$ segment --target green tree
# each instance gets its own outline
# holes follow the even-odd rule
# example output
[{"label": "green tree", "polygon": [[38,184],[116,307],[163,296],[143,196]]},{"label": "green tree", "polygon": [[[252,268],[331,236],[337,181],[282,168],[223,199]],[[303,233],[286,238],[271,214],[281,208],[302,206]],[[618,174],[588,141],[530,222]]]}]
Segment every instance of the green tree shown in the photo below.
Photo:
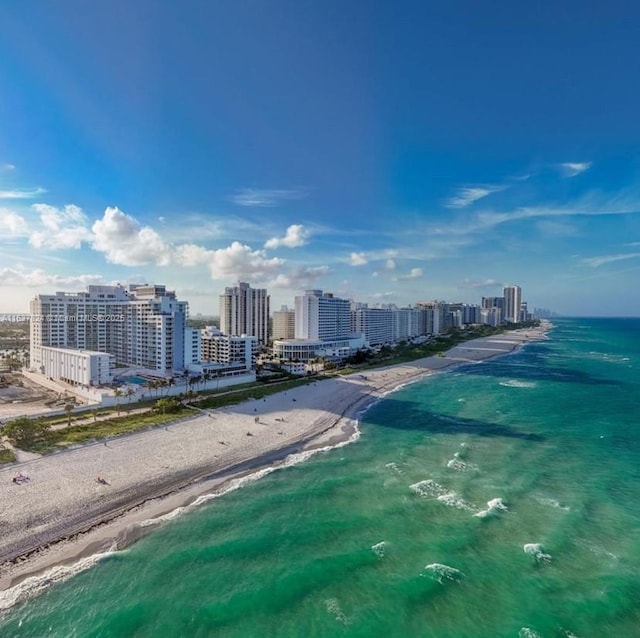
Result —
[{"label": "green tree", "polygon": [[163,398],[156,401],[154,408],[155,410],[160,412],[164,414],[178,411],[180,405],[178,401],[174,398]]},{"label": "green tree", "polygon": [[27,450],[31,449],[39,443],[45,441],[50,431],[50,425],[24,417],[20,417],[4,427],[3,432],[9,441],[15,446],[21,449]]}]

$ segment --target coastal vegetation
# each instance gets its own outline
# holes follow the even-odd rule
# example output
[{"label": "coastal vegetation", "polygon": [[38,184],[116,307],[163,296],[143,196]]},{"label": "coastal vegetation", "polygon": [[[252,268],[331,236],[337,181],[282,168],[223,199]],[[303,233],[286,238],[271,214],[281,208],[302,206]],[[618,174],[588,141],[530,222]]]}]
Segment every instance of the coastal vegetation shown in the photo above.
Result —
[{"label": "coastal vegetation", "polygon": [[[310,383],[317,379],[303,378],[271,385],[250,384],[250,387],[243,386],[241,390],[222,391],[215,395],[199,398],[198,394],[192,391],[175,397],[165,397],[158,399],[143,412],[138,410],[130,414],[109,416],[109,418],[96,419],[97,416],[113,415],[114,410],[95,411],[74,417],[84,419],[85,423],[67,424],[71,414],[50,419],[44,418],[34,419],[22,417],[13,421],[4,428],[3,433],[12,444],[23,450],[43,454],[93,441],[103,440],[163,425],[181,418],[191,418],[198,410],[213,409],[233,405],[252,399],[260,399],[272,394]],[[68,427],[58,427],[66,423]],[[125,406],[119,406],[121,412]]]},{"label": "coastal vegetation", "polygon": [[16,457],[13,451],[9,449],[4,448],[0,450],[0,465],[11,463],[16,461]]}]

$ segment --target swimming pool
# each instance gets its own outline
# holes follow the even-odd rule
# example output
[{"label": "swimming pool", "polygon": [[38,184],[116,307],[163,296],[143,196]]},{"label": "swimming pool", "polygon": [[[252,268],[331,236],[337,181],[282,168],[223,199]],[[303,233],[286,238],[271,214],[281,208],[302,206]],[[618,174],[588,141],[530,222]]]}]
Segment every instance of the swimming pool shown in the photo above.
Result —
[{"label": "swimming pool", "polygon": [[145,385],[149,382],[147,379],[137,376],[126,376],[124,377],[120,377],[116,380],[124,383],[140,385]]}]

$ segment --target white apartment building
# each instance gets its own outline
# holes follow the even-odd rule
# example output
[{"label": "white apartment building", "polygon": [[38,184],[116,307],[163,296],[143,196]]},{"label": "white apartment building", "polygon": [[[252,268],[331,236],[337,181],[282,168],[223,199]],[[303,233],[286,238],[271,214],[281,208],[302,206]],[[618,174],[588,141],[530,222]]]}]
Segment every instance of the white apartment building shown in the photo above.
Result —
[{"label": "white apartment building", "polygon": [[200,329],[193,328],[185,328],[185,366],[192,364],[199,363],[202,359],[202,333]]},{"label": "white apartment building", "polygon": [[332,341],[349,338],[351,331],[350,304],[349,300],[334,297],[331,293],[325,293],[321,290],[306,290],[304,296],[295,296],[295,339],[307,339],[325,341]]},{"label": "white apartment building", "polygon": [[220,305],[220,329],[225,335],[234,336],[244,335],[255,336],[260,344],[266,344],[269,340],[269,329],[270,299],[266,289],[254,289],[244,282],[239,282],[237,286],[225,288],[225,292],[219,297]]},{"label": "white apartment building", "polygon": [[392,343],[394,339],[393,320],[393,310],[385,308],[368,308],[362,304],[358,304],[355,309],[351,310],[351,326],[352,332],[364,334],[367,343],[371,346],[379,346]]},{"label": "white apartment building", "polygon": [[185,330],[188,311],[188,303],[177,299],[175,293],[160,285],[132,285],[127,288],[120,285],[90,285],[85,293],[57,292],[51,295],[38,295],[30,303],[31,320],[30,325],[31,367],[37,370],[43,365],[43,347],[58,347],[106,353],[113,355],[116,363],[126,366],[142,368],[166,374],[185,369]]},{"label": "white apartment building", "polygon": [[232,336],[224,334],[214,326],[209,326],[201,331],[201,342],[202,362],[212,362],[222,364],[233,364],[242,363],[247,371],[254,368],[255,361],[259,348],[258,337],[246,335]]},{"label": "white apartment building", "polygon": [[483,308],[481,311],[481,323],[494,327],[499,326],[502,322],[502,309],[494,306],[489,308]]},{"label": "white apartment building", "polygon": [[114,356],[107,353],[45,346],[40,348],[41,359],[38,371],[46,377],[62,380],[73,385],[88,386],[99,386],[108,384],[113,381]]},{"label": "white apartment building", "polygon": [[516,285],[504,287],[503,291],[504,303],[504,321],[511,323],[516,323],[520,321],[520,315],[522,299],[522,292],[520,287]]},{"label": "white apartment building", "polygon": [[287,339],[291,339],[295,338],[295,311],[283,306],[280,311],[274,311],[272,315],[272,325],[271,338],[274,340]]}]

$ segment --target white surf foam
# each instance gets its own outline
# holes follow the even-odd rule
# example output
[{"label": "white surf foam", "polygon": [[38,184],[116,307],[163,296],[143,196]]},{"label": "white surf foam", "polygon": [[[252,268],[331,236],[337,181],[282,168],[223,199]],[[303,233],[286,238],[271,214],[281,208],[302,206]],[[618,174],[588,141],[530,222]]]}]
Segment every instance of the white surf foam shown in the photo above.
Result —
[{"label": "white surf foam", "polygon": [[339,622],[346,625],[350,624],[351,621],[341,609],[339,603],[336,598],[332,598],[325,601],[325,605],[328,612]]},{"label": "white surf foam", "polygon": [[476,471],[479,469],[477,465],[470,463],[464,461],[462,456],[459,452],[455,452],[454,457],[447,462],[447,467],[453,470],[462,472],[469,471]]},{"label": "white surf foam", "polygon": [[461,498],[454,490],[445,494],[438,496],[437,500],[446,506],[468,511],[473,510],[473,507]]},{"label": "white surf foam", "polygon": [[508,511],[508,507],[506,506],[501,498],[494,498],[487,502],[487,509],[478,512],[473,516],[477,517],[484,518],[496,514],[500,512],[504,512]]},{"label": "white surf foam", "polygon": [[431,479],[427,479],[416,483],[409,486],[411,490],[418,494],[419,496],[427,498],[434,498],[447,493],[447,490],[441,485]]},{"label": "white surf foam", "polygon": [[509,380],[504,382],[500,382],[499,385],[507,387],[522,388],[532,388],[536,387],[536,383],[516,380]]},{"label": "white surf foam", "polygon": [[385,468],[386,467],[395,472],[398,474],[402,475],[404,472],[398,467],[397,463],[393,462],[392,462],[385,464]]},{"label": "white surf foam", "polygon": [[542,545],[538,543],[529,543],[522,546],[525,553],[531,556],[539,563],[544,563],[549,562],[553,557],[549,554],[545,553]]},{"label": "white surf foam", "polygon": [[538,503],[558,509],[566,511],[570,511],[571,508],[560,503],[555,499],[547,497],[535,497],[535,499]]},{"label": "white surf foam", "polygon": [[458,509],[471,510],[473,507],[466,502],[454,491],[449,490],[431,479],[428,479],[414,484],[410,485],[410,489],[423,498],[434,498],[444,505]]},{"label": "white surf foam", "polygon": [[110,550],[86,557],[70,565],[56,565],[41,574],[29,577],[11,588],[0,592],[0,613],[4,612],[14,606],[39,594],[54,584],[65,581],[82,572],[88,570],[106,557],[115,553],[115,543]]},{"label": "white surf foam", "polygon": [[464,574],[458,570],[445,564],[433,563],[426,566],[425,570],[428,576],[443,585],[446,580],[454,582],[458,582],[464,578]]},{"label": "white surf foam", "polygon": [[527,627],[522,627],[519,632],[518,637],[519,638],[542,638],[542,636],[538,633],[532,629]]},{"label": "white surf foam", "polygon": [[371,546],[371,549],[378,557],[383,558],[385,555],[388,545],[387,541],[382,541],[378,543]]}]

